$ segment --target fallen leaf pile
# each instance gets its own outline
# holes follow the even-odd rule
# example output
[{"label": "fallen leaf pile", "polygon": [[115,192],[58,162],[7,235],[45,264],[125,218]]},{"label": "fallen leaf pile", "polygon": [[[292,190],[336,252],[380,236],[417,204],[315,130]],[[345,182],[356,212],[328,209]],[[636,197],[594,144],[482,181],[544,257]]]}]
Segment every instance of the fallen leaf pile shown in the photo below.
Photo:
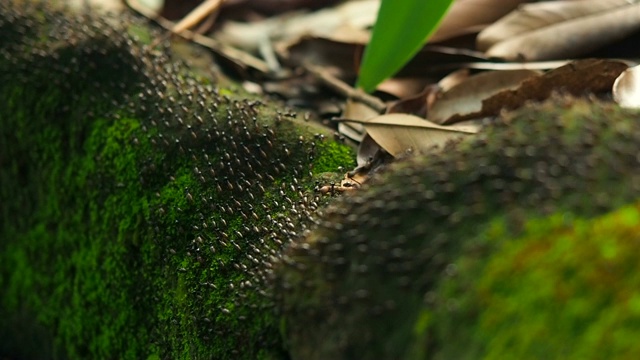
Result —
[{"label": "fallen leaf pile", "polygon": [[427,44],[398,74],[379,85],[375,94],[366,94],[353,88],[362,54],[380,5],[380,0],[323,1],[299,0],[220,0],[190,1],[166,0],[161,8],[154,10],[144,6],[141,0],[126,0],[127,5],[165,27],[168,35],[179,35],[211,49],[220,61],[230,64],[234,76],[242,78],[250,91],[280,96],[290,105],[306,108],[315,114],[315,118],[334,128],[337,133],[358,144],[358,168],[346,174],[342,184],[334,188],[342,191],[359,187],[371,172],[396,158],[418,153],[426,154],[450,141],[472,136],[503,111],[517,109],[529,101],[541,101],[557,93],[610,99],[625,107],[640,108],[640,73],[634,59],[640,59],[640,0],[567,0],[545,1],[508,0],[457,0]]}]

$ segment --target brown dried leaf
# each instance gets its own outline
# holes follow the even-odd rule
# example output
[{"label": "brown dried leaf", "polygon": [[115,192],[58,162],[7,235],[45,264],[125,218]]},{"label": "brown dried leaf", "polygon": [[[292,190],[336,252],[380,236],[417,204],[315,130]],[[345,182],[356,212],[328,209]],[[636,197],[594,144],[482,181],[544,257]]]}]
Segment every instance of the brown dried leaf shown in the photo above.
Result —
[{"label": "brown dried leaf", "polygon": [[478,49],[486,49],[487,57],[495,57],[509,60],[530,61],[569,58],[588,53],[605,45],[624,38],[640,29],[640,4],[631,4],[625,0],[584,0],[580,1],[555,1],[523,5],[517,10],[483,31],[478,37]]},{"label": "brown dried leaf", "polygon": [[474,125],[448,126],[441,126],[413,115],[397,113],[381,115],[368,121],[363,124],[368,133],[379,146],[395,157],[401,156],[409,152],[420,153],[425,153],[438,146],[442,146],[448,142],[458,139],[462,137],[472,135],[478,132],[479,126]]},{"label": "brown dried leaf", "polygon": [[579,96],[591,93],[598,93],[610,91],[615,80],[629,65],[622,61],[598,59],[586,59],[573,62],[542,75],[532,77],[523,81],[517,89],[503,91],[482,101],[482,109],[474,113],[452,116],[444,124],[451,124],[465,120],[497,115],[503,109],[516,109],[522,106],[527,101],[532,100],[539,101],[548,98],[555,91]]},{"label": "brown dried leaf", "polygon": [[468,114],[473,114],[482,110],[484,100],[504,90],[516,88],[526,79],[540,74],[540,72],[529,70],[514,70],[510,71],[494,71],[481,73],[470,77],[452,88],[436,100],[433,106],[429,110],[429,119],[438,124],[446,123],[449,119],[461,117],[465,119]]}]

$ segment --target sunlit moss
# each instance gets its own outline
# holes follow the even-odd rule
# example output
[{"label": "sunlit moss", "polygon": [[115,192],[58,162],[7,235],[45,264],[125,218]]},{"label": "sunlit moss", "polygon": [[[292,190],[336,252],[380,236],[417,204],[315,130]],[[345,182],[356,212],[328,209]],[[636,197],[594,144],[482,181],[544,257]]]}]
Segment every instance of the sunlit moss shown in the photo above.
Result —
[{"label": "sunlit moss", "polygon": [[445,356],[469,356],[493,359],[511,358],[528,359],[541,358],[554,359],[577,358],[633,358],[638,356],[640,349],[635,341],[640,315],[638,309],[639,283],[637,255],[640,213],[636,205],[622,208],[612,213],[593,219],[570,219],[564,214],[528,221],[521,236],[513,240],[496,233],[487,233],[486,240],[494,249],[489,256],[483,257],[468,254],[460,260],[460,277],[445,280],[440,288],[441,296],[457,299],[458,309],[432,314],[442,324],[448,324],[443,349]]}]

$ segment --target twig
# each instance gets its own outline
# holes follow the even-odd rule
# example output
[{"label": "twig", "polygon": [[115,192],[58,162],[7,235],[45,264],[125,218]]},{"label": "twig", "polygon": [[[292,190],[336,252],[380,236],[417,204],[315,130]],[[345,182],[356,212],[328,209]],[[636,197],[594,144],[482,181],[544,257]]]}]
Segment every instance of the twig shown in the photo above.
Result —
[{"label": "twig", "polygon": [[218,10],[224,0],[206,0],[199,5],[185,16],[179,22],[175,23],[171,22],[172,25],[168,28],[168,32],[160,36],[153,41],[150,46],[155,47],[164,41],[168,39],[173,35],[177,35],[189,40],[193,38],[193,33],[188,31],[200,22],[206,17]]},{"label": "twig", "polygon": [[308,63],[304,63],[303,66],[309,72],[335,91],[346,97],[347,97],[365,104],[379,112],[383,112],[387,106],[383,101],[376,97],[368,94],[359,89],[353,87],[332,75],[323,68]]},{"label": "twig", "polygon": [[174,26],[170,31],[175,34],[179,34],[185,30],[193,28],[197,24],[205,18],[211,14],[218,11],[220,7],[225,0],[206,0],[199,5],[182,19],[177,23]]},{"label": "twig", "polygon": [[[224,45],[209,37],[195,33],[189,30],[183,30],[180,34],[176,34],[186,39],[190,40],[200,45],[208,48],[238,63],[246,65],[259,71],[266,74],[270,73],[270,68],[265,62],[247,53],[229,46]],[[155,22],[163,28],[170,31],[177,25],[175,23],[162,17],[139,3],[138,0],[124,0],[128,7],[145,17]],[[173,33],[169,32],[167,37],[160,40],[164,41]]]}]

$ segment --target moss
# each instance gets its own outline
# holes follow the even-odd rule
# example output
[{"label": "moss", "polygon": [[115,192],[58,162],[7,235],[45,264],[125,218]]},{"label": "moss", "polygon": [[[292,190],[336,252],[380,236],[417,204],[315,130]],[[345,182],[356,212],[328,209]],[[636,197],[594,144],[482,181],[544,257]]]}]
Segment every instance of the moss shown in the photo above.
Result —
[{"label": "moss", "polygon": [[[595,217],[636,200],[640,192],[640,173],[636,164],[640,132],[637,113],[622,110],[611,104],[562,98],[542,104],[533,104],[513,114],[507,114],[474,139],[452,145],[441,152],[395,164],[384,174],[370,183],[364,190],[340,200],[321,220],[316,228],[299,243],[292,244],[278,268],[279,303],[286,320],[286,334],[293,357],[313,359],[334,358],[474,358],[483,356],[483,346],[491,346],[494,335],[503,334],[504,349],[516,349],[527,344],[526,323],[520,325],[522,330],[509,337],[507,325],[518,315],[517,310],[512,311],[503,328],[487,328],[483,341],[476,341],[473,324],[478,307],[467,307],[465,293],[472,290],[479,271],[465,265],[473,259],[494,258],[496,249],[488,244],[488,235],[517,240],[525,230],[528,220],[562,213],[565,221]],[[515,277],[503,299],[529,291]],[[536,309],[531,305],[522,318],[534,322]],[[450,281],[459,287],[453,294],[440,288]],[[549,351],[563,352],[549,340]],[[537,319],[539,326],[547,326],[543,319]],[[497,290],[491,287],[486,289],[487,295]],[[471,309],[457,316],[456,310]],[[501,307],[496,302],[494,317]],[[603,293],[615,291],[604,286]],[[607,304],[600,304],[607,312]],[[494,354],[504,355],[508,350]]]},{"label": "moss", "polygon": [[[547,218],[528,220],[521,236],[515,239],[504,238],[504,230],[486,234],[486,240],[494,249],[489,256],[481,258],[467,253],[460,261],[460,277],[449,279],[441,284],[439,291],[445,296],[461,299],[459,310],[434,314],[434,325],[448,323],[443,357],[481,357],[491,359],[510,357],[523,359],[544,358],[635,358],[640,351],[635,340],[639,325],[638,292],[639,284],[637,256],[640,216],[638,205],[633,205],[594,219],[567,219],[566,214],[557,214]],[[469,337],[453,337],[461,328]],[[504,224],[496,224],[496,229],[504,228]]]},{"label": "moss", "polygon": [[145,27],[131,18],[132,28],[120,28],[89,16],[76,19],[45,4],[11,1],[0,4],[0,34],[2,38],[0,62],[0,188],[2,223],[0,249],[0,303],[0,358],[217,358],[286,358],[268,283],[271,262],[296,231],[310,222],[318,200],[308,193],[314,182],[310,172],[318,163],[337,167],[347,150],[314,138],[315,132],[293,118],[278,119],[271,105],[258,105],[253,101],[220,95],[216,89],[191,76],[187,66],[164,53],[146,49],[129,34]]},{"label": "moss", "polygon": [[323,141],[317,145],[319,152],[331,155],[327,156],[324,156],[314,161],[313,171],[318,174],[328,172],[328,173],[337,172],[342,168],[353,165],[354,160],[352,151],[348,148],[335,142]]}]

